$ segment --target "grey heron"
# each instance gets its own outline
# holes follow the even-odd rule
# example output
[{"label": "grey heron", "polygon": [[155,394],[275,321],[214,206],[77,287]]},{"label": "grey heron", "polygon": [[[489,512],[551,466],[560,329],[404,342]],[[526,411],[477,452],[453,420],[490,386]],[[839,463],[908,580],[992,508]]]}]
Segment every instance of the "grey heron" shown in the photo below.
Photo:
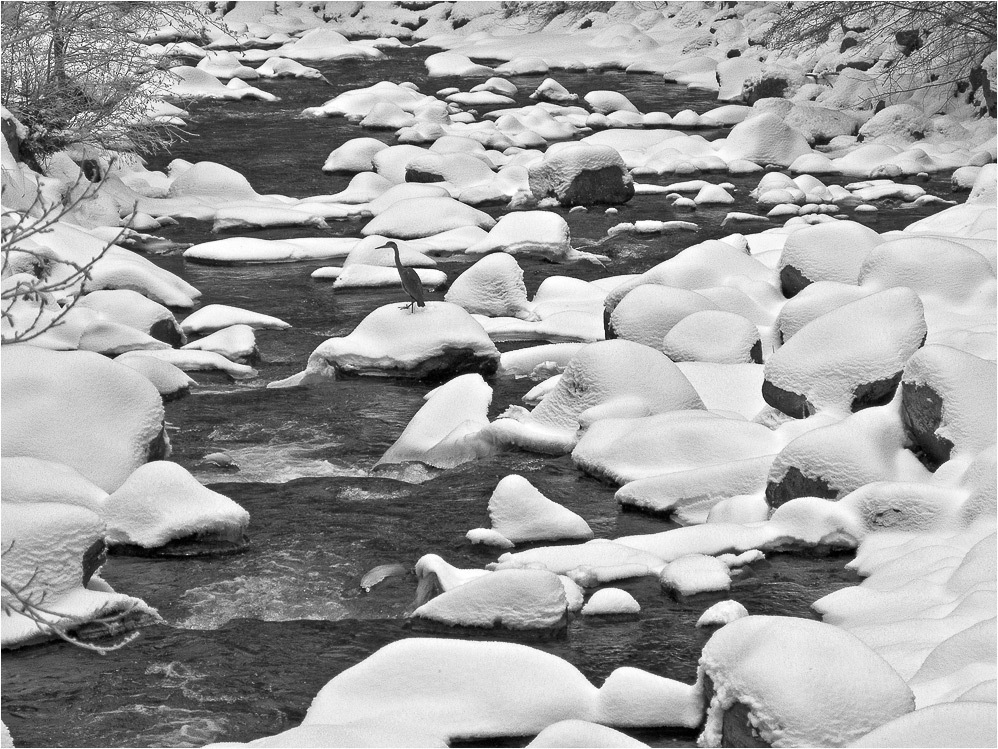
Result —
[{"label": "grey heron", "polygon": [[412,301],[403,307],[409,307],[411,313],[415,312],[415,306],[425,307],[424,292],[420,279],[416,271],[412,268],[402,265],[398,245],[393,241],[388,241],[379,248],[391,248],[394,252],[395,265],[399,274],[403,289]]}]

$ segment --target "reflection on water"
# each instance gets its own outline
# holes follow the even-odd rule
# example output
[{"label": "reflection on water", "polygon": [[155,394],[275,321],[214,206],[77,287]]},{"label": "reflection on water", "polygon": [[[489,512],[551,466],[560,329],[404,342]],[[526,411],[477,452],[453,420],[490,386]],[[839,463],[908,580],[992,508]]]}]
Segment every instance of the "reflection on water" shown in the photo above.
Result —
[{"label": "reflection on water", "polygon": [[[153,259],[203,290],[202,302],[243,306],[291,322],[290,331],[258,331],[260,378],[236,383],[220,374],[194,373],[200,385],[190,397],[166,405],[175,460],[251,512],[251,545],[245,554],[214,559],[159,559],[113,556],[103,575],[117,590],[140,596],[159,609],[168,624],[147,629],[135,644],[102,658],[56,643],[4,654],[2,716],[18,746],[189,746],[275,734],[299,723],[312,698],[326,681],[389,642],[415,634],[403,617],[416,591],[414,575],[392,576],[365,593],[359,583],[377,565],[398,564],[410,570],[421,555],[434,552],[459,567],[480,568],[496,559],[495,551],[467,543],[465,531],[488,525],[487,501],[499,478],[521,473],[549,497],[585,517],[599,538],[657,532],[673,526],[667,521],[617,510],[612,487],[580,474],[568,459],[509,452],[439,474],[415,469],[367,474],[379,457],[396,440],[432,385],[382,378],[330,381],[305,390],[267,390],[263,385],[302,370],[310,352],[327,337],[347,334],[372,308],[398,300],[399,292],[388,290],[337,291],[308,277],[320,263],[230,268],[192,265],[175,255]],[[327,153],[350,137],[373,136],[391,142],[391,133],[363,131],[342,119],[295,120],[298,113],[346,90],[383,80],[413,80],[426,92],[472,81],[426,78],[422,61],[430,50],[392,52],[385,61],[344,61],[322,69],[334,86],[314,81],[262,81],[258,85],[283,97],[280,102],[194,103],[196,136],[153,164],[157,168],[174,157],[222,162],[244,173],[259,192],[299,196],[340,191],[350,178],[321,174]],[[575,618],[562,638],[528,643],[568,659],[598,685],[616,667],[628,665],[691,683],[707,633],[693,625],[719,595],[672,599],[653,578],[619,581],[643,606],[637,621]],[[589,264],[561,266],[521,259],[530,294],[547,275],[560,274],[586,279],[642,271],[697,241],[729,234],[719,226],[727,211],[756,211],[748,195],[758,178],[734,178],[736,205],[677,212],[659,195],[638,196],[613,215],[598,209],[566,215],[576,247],[598,242],[611,261],[606,270]],[[855,580],[842,557],[818,558],[779,555],[753,565],[730,593],[753,613],[810,616],[810,602]],[[663,84],[658,76],[557,72],[557,80],[579,95],[594,89],[620,90],[645,111],[706,110],[716,105],[709,95]],[[701,231],[660,236],[605,235],[611,225],[645,219],[696,221]],[[939,208],[902,209],[887,203],[875,219],[863,218],[879,231],[900,227]],[[491,418],[522,397],[534,383],[495,378]],[[264,238],[334,235],[359,236],[360,222],[339,222],[328,230],[278,229],[253,233]],[[635,736],[655,746],[694,746],[693,731],[634,731]],[[162,233],[182,243],[212,240],[206,223],[187,221]],[[515,640],[524,635],[430,628],[433,635]],[[234,472],[203,464],[205,454],[226,451],[241,469]],[[543,77],[516,77],[521,106]],[[439,266],[453,278],[468,266],[465,259],[443,259]],[[927,187],[942,194],[944,175]],[[667,184],[670,178],[642,177],[639,181]],[[487,745],[525,745],[526,738]]]}]

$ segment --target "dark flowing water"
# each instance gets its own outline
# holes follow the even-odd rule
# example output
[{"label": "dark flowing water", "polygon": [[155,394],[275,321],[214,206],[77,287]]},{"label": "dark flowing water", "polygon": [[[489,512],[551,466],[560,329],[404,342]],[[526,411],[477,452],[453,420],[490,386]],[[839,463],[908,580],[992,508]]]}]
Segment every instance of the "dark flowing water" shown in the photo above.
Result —
[{"label": "dark flowing water", "polygon": [[[458,567],[483,567],[497,555],[464,540],[466,530],[488,524],[487,501],[497,481],[512,472],[524,475],[547,496],[584,516],[599,538],[657,532],[671,527],[667,521],[620,511],[613,500],[614,488],[581,475],[568,459],[513,452],[456,468],[419,485],[368,475],[369,469],[399,435],[433,385],[381,378],[333,381],[304,390],[266,390],[264,384],[301,370],[312,349],[328,337],[346,334],[373,308],[400,298],[397,290],[337,291],[308,277],[321,263],[213,268],[184,262],[178,255],[155,258],[203,291],[202,302],[232,304],[280,317],[294,324],[290,331],[258,331],[260,379],[235,383],[220,374],[195,373],[201,385],[190,397],[166,406],[176,460],[251,512],[251,547],[238,556],[178,560],[113,556],[102,574],[119,591],[141,597],[159,610],[168,624],[147,628],[133,645],[102,657],[57,642],[4,654],[2,716],[18,746],[195,746],[214,741],[244,741],[297,726],[315,694],[328,680],[389,642],[412,635],[517,640],[566,658],[597,684],[625,664],[691,683],[707,633],[693,625],[705,609],[725,596],[669,597],[652,578],[619,582],[643,606],[639,617],[627,619],[576,618],[559,637],[414,627],[403,617],[415,594],[415,577],[391,578],[366,594],[358,586],[362,575],[377,564],[400,563],[409,567],[424,553],[436,553]],[[344,62],[322,67],[333,86],[313,81],[276,81],[257,84],[283,98],[279,101],[194,104],[193,137],[156,161],[157,168],[175,157],[221,162],[245,174],[259,192],[302,196],[340,191],[349,179],[320,173],[326,154],[349,138],[372,134],[392,143],[391,134],[363,131],[341,119],[301,120],[295,115],[342,92],[382,80],[415,81],[425,93],[453,85],[470,88],[470,80],[427,79],[422,61],[428,51],[394,51],[385,61]],[[718,225],[728,210],[755,210],[746,193],[759,181],[716,175],[711,180],[735,182],[738,205],[689,213],[672,211],[661,196],[638,196],[612,217],[599,210],[566,214],[577,248],[600,241],[614,223],[650,218],[696,220],[701,232],[655,237],[618,237],[599,246],[612,260],[606,270],[589,264],[562,266],[521,259],[530,293],[547,276],[557,274],[586,278],[642,271],[697,241],[730,233]],[[755,614],[809,615],[815,599],[858,580],[842,568],[847,559],[778,555],[753,565],[729,594]],[[623,92],[643,111],[708,110],[717,104],[709,95],[663,84],[657,76],[557,72],[555,77],[573,93],[606,88]],[[939,209],[883,205],[878,219],[864,219],[880,232],[899,227]],[[327,231],[289,229],[254,232],[253,237],[359,236],[360,222],[342,222]],[[493,417],[520,398],[534,383],[494,378]],[[694,731],[655,730],[631,732],[654,746],[695,746]],[[205,223],[186,222],[163,234],[181,243],[210,240]],[[242,470],[229,474],[200,464],[204,454],[228,451]],[[523,104],[542,76],[515,77]],[[468,264],[457,257],[440,263],[452,279]],[[936,177],[929,192],[945,193],[945,183]],[[488,745],[525,745],[527,737]],[[641,177],[662,184],[675,180]]]}]

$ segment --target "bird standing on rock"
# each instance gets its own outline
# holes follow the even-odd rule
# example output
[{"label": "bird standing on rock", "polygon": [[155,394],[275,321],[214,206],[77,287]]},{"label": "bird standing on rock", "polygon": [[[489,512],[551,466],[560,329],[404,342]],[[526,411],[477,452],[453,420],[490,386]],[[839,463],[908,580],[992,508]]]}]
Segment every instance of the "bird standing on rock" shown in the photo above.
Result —
[{"label": "bird standing on rock", "polygon": [[395,264],[398,271],[403,289],[412,301],[408,305],[404,305],[400,308],[408,307],[413,314],[416,306],[425,307],[424,292],[419,276],[415,270],[402,264],[398,245],[393,241],[389,241],[377,249],[390,248],[394,251]]}]

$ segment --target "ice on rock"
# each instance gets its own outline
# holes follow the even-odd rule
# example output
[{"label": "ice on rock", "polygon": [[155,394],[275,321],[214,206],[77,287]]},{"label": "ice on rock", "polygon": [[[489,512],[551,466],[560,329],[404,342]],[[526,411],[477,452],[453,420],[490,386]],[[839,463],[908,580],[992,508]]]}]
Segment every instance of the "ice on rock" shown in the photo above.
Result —
[{"label": "ice on rock", "polygon": [[319,724],[338,725],[363,719],[382,720],[386,714],[401,722],[418,725],[448,741],[458,738],[513,736],[537,733],[554,722],[570,719],[589,720],[595,718],[597,690],[573,665],[553,655],[520,644],[440,639],[408,638],[390,644],[334,678],[319,691],[306,715],[302,726]]},{"label": "ice on rock", "polygon": [[492,444],[479,432],[488,425],[488,408],[492,399],[492,391],[479,374],[466,374],[458,376],[424,396],[425,403],[415,415],[401,435],[379,460],[376,466],[416,461],[438,468],[451,468],[464,462],[491,454]]},{"label": "ice on rock", "polygon": [[534,749],[551,748],[568,749],[572,747],[585,748],[613,748],[628,749],[648,746],[648,745],[614,729],[591,722],[578,720],[565,720],[551,724],[539,733],[527,746]]},{"label": "ice on rock", "polygon": [[664,341],[674,326],[695,313],[715,309],[715,305],[710,300],[694,291],[657,284],[649,283],[636,286],[619,301],[609,314],[607,328],[608,336],[633,341],[664,352]]},{"label": "ice on rock", "polygon": [[542,162],[529,166],[529,188],[535,199],[554,198],[563,206],[606,204],[620,204],[628,201],[634,194],[633,180],[618,152],[607,146],[572,143],[550,148],[545,152]]},{"label": "ice on rock", "polygon": [[586,603],[581,613],[588,616],[607,615],[636,614],[640,613],[640,604],[627,592],[618,588],[602,588],[594,593]]},{"label": "ice on rock", "polygon": [[695,595],[699,593],[729,590],[732,582],[729,566],[715,557],[701,554],[690,554],[678,558],[668,563],[661,572],[659,578],[663,586],[683,596]]},{"label": "ice on rock", "polygon": [[974,454],[995,442],[996,382],[996,368],[994,363],[946,346],[930,345],[916,352],[906,363],[901,385],[901,413],[907,435],[934,461],[942,463],[955,454]]},{"label": "ice on rock", "polygon": [[178,464],[166,461],[154,461],[137,468],[121,486],[110,495],[104,505],[104,515],[108,526],[106,538],[110,544],[129,544],[149,548],[156,548],[180,539],[195,538],[200,542],[224,543],[235,547],[243,542],[250,515],[231,499],[204,487]]},{"label": "ice on rock", "polygon": [[779,264],[781,285],[784,296],[791,298],[812,282],[826,281],[853,284],[858,283],[861,268],[873,249],[884,241],[879,234],[861,224],[850,221],[837,221],[799,228],[790,233],[784,245]]},{"label": "ice on rock", "polygon": [[993,746],[998,742],[998,733],[995,728],[998,718],[994,701],[981,701],[941,703],[922,708],[888,722],[848,745],[852,747],[926,747],[930,746],[969,747]]},{"label": "ice on rock", "polygon": [[148,379],[156,388],[165,402],[182,397],[188,393],[191,386],[198,384],[181,369],[166,361],[148,356],[140,356],[122,356],[115,358],[116,362],[137,372]]},{"label": "ice on rock", "polygon": [[930,474],[907,447],[908,440],[895,402],[885,406],[863,409],[836,423],[808,431],[790,442],[774,460],[766,489],[767,503],[776,507],[796,497],[810,496],[839,499],[865,484],[877,481],[901,481],[918,482],[928,480]]},{"label": "ice on rock", "polygon": [[201,308],[188,316],[181,324],[181,329],[187,334],[208,334],[235,325],[246,325],[254,329],[274,329],[278,330],[290,328],[290,324],[274,317],[228,305],[212,304]]},{"label": "ice on rock", "polygon": [[127,289],[94,291],[79,298],[76,307],[96,311],[111,321],[132,327],[170,345],[179,345],[184,343],[185,339],[172,312],[164,306],[134,291]]},{"label": "ice on rock", "polygon": [[348,336],[328,339],[310,355],[306,371],[280,385],[298,384],[312,376],[368,375],[419,378],[431,378],[473,372],[494,374],[499,362],[499,353],[482,327],[461,307],[445,302],[431,302],[413,312],[396,304],[386,305],[371,311]]},{"label": "ice on rock", "polygon": [[616,340],[594,343],[582,348],[568,364],[557,387],[531,412],[513,411],[492,423],[490,431],[499,441],[531,450],[559,454],[570,452],[577,443],[579,426],[585,428],[602,418],[644,416],[673,410],[702,408],[702,402],[687,380],[669,359],[653,349],[629,341]]},{"label": "ice on rock", "polygon": [[163,426],[164,412],[160,395],[150,381],[135,371],[90,352],[53,352],[22,344],[5,346],[2,371],[4,424],[2,449],[5,457],[23,456],[49,460],[70,466],[106,491],[114,491],[141,463],[168,455],[169,443]]},{"label": "ice on rock", "polygon": [[198,350],[218,353],[236,363],[247,363],[257,358],[259,354],[253,329],[249,325],[243,324],[236,324],[216,331],[203,338],[183,346],[183,350]]},{"label": "ice on rock", "polygon": [[592,539],[593,533],[584,519],[577,514],[544,496],[522,476],[513,474],[505,477],[498,483],[489,501],[488,507],[492,529],[513,543],[546,540],[571,539]]},{"label": "ice on rock", "polygon": [[446,231],[471,226],[489,230],[497,223],[487,214],[448,197],[427,197],[402,200],[392,205],[369,222],[360,232],[366,236],[376,234],[399,239],[416,239],[426,237]]},{"label": "ice on rock", "polygon": [[564,218],[555,213],[547,211],[519,211],[502,216],[490,231],[485,239],[469,247],[466,251],[469,255],[504,252],[514,255],[525,254],[534,255],[553,260],[565,260],[571,258],[574,253],[570,243],[570,229]]},{"label": "ice on rock", "polygon": [[530,307],[523,278],[523,272],[516,260],[506,252],[496,252],[485,256],[454,280],[445,296],[445,301],[459,305],[471,313],[499,317],[513,317],[534,322],[538,318]]},{"label": "ice on rock", "polygon": [[747,616],[720,628],[705,645],[700,662],[698,681],[709,693],[708,717],[698,743],[708,748],[754,738],[773,746],[843,746],[882,724],[912,711],[915,706],[911,691],[898,674],[877,654],[856,637],[836,627],[816,621],[787,617]]},{"label": "ice on rock", "polygon": [[884,403],[892,398],[906,361],[923,343],[926,333],[921,300],[908,288],[893,288],[841,306],[807,324],[769,358],[765,365],[765,380],[762,393],[768,404],[799,419],[822,408],[846,412]]},{"label": "ice on rock", "polygon": [[764,112],[748,119],[734,126],[717,152],[725,161],[743,159],[763,165],[773,164],[784,167],[788,166],[800,156],[811,153],[811,149],[803,135],[798,131],[786,124],[783,119],[774,114]]},{"label": "ice on rock", "polygon": [[662,343],[662,350],[674,363],[696,361],[723,364],[762,363],[761,343],[758,329],[749,320],[735,313],[717,310],[702,310],[688,315],[674,325],[665,336]]},{"label": "ice on rock", "polygon": [[726,625],[738,619],[748,616],[748,612],[744,606],[736,601],[732,600],[725,600],[717,603],[708,608],[701,616],[696,624],[697,627],[722,626]]},{"label": "ice on rock", "polygon": [[[0,506],[0,528],[4,552],[3,569],[4,581],[29,601],[44,601],[44,611],[35,612],[42,620],[73,631],[94,618],[122,615],[123,630],[160,620],[158,614],[141,600],[116,593],[96,575],[103,561],[104,541],[104,522],[96,512],[81,505],[55,501],[11,502],[6,500]],[[2,594],[3,611],[0,644],[5,649],[22,647],[57,636],[46,625],[37,623],[21,612],[19,604],[5,588]]]},{"label": "ice on rock", "polygon": [[427,619],[454,626],[477,627],[504,627],[510,629],[555,629],[565,626],[568,603],[562,583],[557,575],[541,570],[511,570],[488,573],[446,591],[424,603],[413,611],[411,617]]},{"label": "ice on rock", "polygon": [[350,173],[367,172],[374,168],[373,159],[376,154],[389,147],[385,142],[369,137],[362,137],[348,140],[330,153],[322,167],[322,171],[326,173],[346,172]]}]

